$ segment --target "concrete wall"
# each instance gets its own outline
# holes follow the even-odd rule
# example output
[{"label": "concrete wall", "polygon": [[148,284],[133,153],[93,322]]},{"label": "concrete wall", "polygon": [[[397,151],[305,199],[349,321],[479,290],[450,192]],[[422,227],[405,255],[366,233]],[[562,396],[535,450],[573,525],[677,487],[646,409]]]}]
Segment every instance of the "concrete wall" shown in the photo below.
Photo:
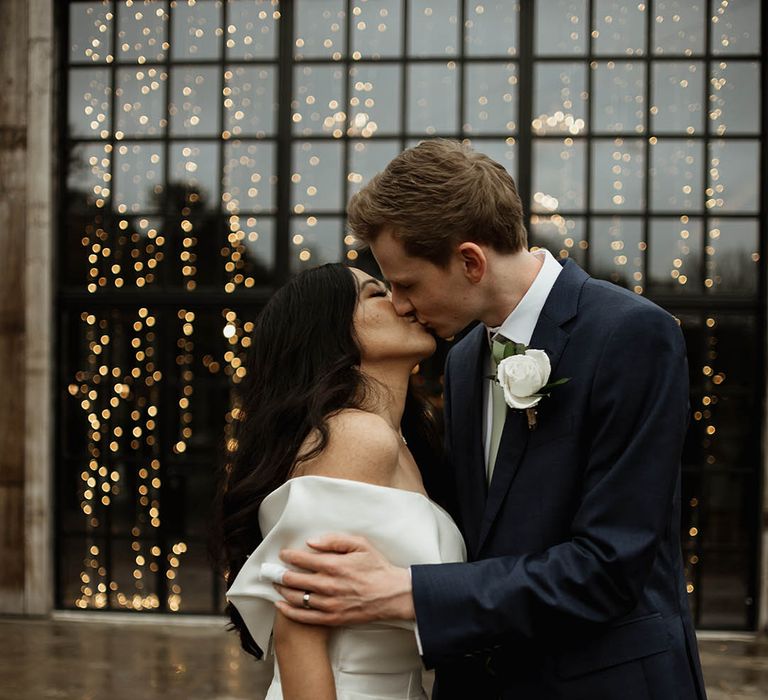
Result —
[{"label": "concrete wall", "polygon": [[52,341],[53,145],[52,111],[53,91],[53,0],[0,0],[0,203],[0,613],[46,614],[51,608],[53,588],[51,536],[52,415],[51,404]]}]

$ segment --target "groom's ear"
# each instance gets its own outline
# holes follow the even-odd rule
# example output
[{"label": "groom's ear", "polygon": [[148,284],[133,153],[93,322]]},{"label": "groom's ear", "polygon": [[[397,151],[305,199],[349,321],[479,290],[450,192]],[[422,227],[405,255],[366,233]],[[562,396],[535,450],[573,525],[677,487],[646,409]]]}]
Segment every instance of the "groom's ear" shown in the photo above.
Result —
[{"label": "groom's ear", "polygon": [[457,250],[466,278],[473,284],[479,283],[483,278],[487,270],[488,261],[485,252],[482,247],[475,243],[466,241],[462,243],[458,246]]}]

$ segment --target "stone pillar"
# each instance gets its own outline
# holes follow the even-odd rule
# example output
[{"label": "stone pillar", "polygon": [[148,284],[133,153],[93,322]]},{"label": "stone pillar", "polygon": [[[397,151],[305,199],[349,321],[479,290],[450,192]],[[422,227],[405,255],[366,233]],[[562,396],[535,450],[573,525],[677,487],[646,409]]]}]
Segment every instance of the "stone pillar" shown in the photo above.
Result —
[{"label": "stone pillar", "polygon": [[0,0],[0,199],[0,613],[44,614],[51,610],[53,586],[51,537],[52,411],[51,373],[52,363],[52,321],[53,163],[52,142],[53,0]]}]

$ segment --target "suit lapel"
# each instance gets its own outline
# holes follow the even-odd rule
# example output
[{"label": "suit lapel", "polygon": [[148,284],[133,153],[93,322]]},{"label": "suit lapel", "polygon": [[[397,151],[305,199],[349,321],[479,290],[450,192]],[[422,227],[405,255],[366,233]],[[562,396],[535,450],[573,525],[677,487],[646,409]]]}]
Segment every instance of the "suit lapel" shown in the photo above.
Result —
[{"label": "suit lapel", "polygon": [[[576,315],[581,287],[589,277],[576,264],[567,260],[553,287],[542,310],[528,347],[544,350],[549,357],[551,365],[551,380],[557,379],[556,369],[569,338],[568,334],[561,326]],[[480,552],[525,455],[530,432],[524,411],[508,410],[480,529],[477,552]]]},{"label": "suit lapel", "polygon": [[[451,383],[451,405],[452,411],[454,466],[464,529],[470,551],[474,551],[478,540],[481,519],[487,495],[483,443],[483,387],[487,346],[484,326],[478,325],[467,338],[465,347],[456,359],[460,364],[459,371],[453,373]],[[466,455],[470,456],[468,460],[462,459]]]}]

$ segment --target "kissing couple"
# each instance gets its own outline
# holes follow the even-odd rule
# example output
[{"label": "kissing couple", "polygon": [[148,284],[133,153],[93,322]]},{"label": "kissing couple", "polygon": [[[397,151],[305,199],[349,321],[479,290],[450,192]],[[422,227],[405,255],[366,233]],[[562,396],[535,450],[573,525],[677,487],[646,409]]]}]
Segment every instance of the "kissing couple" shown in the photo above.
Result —
[{"label": "kissing couple", "polygon": [[[680,545],[680,459],[689,418],[688,371],[684,339],[676,319],[650,301],[610,283],[591,278],[573,260],[558,261],[546,250],[529,251],[517,186],[502,165],[454,140],[431,140],[403,152],[351,199],[348,210],[350,230],[371,250],[388,285],[357,269],[333,263],[302,272],[272,296],[255,323],[233,459],[222,480],[219,521],[230,618],[247,652],[276,660],[267,700],[384,700],[425,698],[421,668],[435,668],[434,699],[695,700],[706,698],[686,591]],[[408,388],[412,369],[436,350],[434,335],[449,339],[478,322],[448,353],[444,375],[444,439],[441,451],[433,411]]]}]

